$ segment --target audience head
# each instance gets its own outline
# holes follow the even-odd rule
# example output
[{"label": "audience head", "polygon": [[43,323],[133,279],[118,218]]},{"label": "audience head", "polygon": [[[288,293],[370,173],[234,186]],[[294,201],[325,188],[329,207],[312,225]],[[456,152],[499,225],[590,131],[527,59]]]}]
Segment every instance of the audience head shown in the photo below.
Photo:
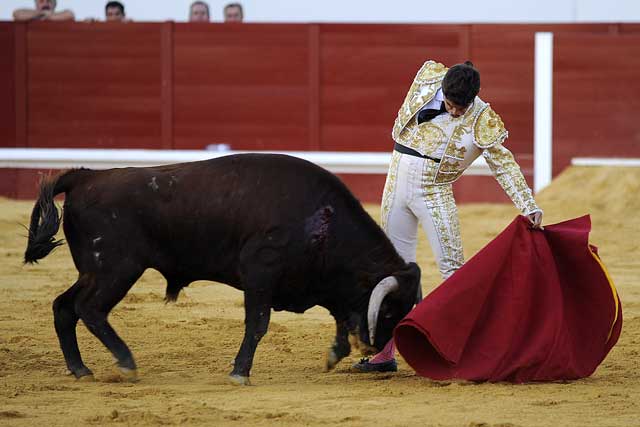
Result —
[{"label": "audience head", "polygon": [[241,3],[229,3],[224,8],[224,22],[243,22],[243,9]]},{"label": "audience head", "polygon": [[39,12],[45,11],[49,11],[53,12],[55,10],[56,6],[56,0],[35,0],[35,4],[36,8]]},{"label": "audience head", "polygon": [[191,4],[190,8],[189,19],[190,22],[210,22],[209,6],[206,2],[202,1],[196,1]]},{"label": "audience head", "polygon": [[124,20],[126,16],[125,13],[125,8],[123,4],[118,1],[110,1],[106,3],[105,10],[105,20],[109,22],[119,22]]}]

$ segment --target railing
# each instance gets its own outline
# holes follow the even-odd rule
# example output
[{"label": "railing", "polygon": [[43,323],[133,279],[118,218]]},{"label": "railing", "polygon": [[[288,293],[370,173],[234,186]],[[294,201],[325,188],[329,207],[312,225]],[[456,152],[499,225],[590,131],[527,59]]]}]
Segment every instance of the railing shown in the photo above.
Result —
[{"label": "railing", "polygon": [[[257,151],[219,151],[197,150],[156,150],[134,149],[51,149],[29,148],[0,148],[0,168],[55,169],[63,169],[75,167],[84,167],[96,169],[106,169],[118,167],[143,167],[202,160],[234,154],[247,153]],[[346,152],[278,151],[259,151],[263,153],[273,153],[286,154],[307,160],[335,173],[360,174],[386,174],[390,159],[390,153],[374,152]],[[484,159],[480,157],[466,170],[465,175],[490,175],[491,173]]]},{"label": "railing", "polygon": [[640,167],[640,158],[598,158],[594,157],[586,158],[582,157],[580,158],[573,158],[571,162],[572,166],[599,166],[622,167]]}]

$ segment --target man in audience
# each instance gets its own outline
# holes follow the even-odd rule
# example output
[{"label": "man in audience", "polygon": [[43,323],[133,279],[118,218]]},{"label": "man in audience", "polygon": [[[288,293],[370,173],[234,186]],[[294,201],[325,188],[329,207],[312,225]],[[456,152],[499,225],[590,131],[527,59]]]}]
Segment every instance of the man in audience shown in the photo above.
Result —
[{"label": "man in audience", "polygon": [[108,1],[105,7],[105,20],[108,22],[125,22],[129,20],[126,17],[124,5],[118,1]]},{"label": "man in audience", "polygon": [[19,21],[41,20],[60,21],[73,21],[75,18],[73,12],[69,10],[64,10],[60,12],[55,12],[56,4],[56,0],[35,0],[35,9],[21,8],[23,9],[16,9],[13,13],[14,20]]},{"label": "man in audience", "polygon": [[229,3],[224,8],[224,22],[229,23],[234,22],[239,23],[243,22],[243,9],[241,3]]},{"label": "man in audience", "polygon": [[202,1],[195,1],[191,4],[190,9],[189,18],[189,22],[210,22],[209,6],[206,2]]}]

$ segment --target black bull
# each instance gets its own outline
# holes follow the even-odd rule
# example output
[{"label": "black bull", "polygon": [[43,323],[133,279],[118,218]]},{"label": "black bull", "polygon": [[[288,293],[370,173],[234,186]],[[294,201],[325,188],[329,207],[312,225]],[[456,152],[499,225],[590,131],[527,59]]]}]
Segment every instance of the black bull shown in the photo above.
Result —
[{"label": "black bull", "polygon": [[367,351],[380,350],[392,336],[393,327],[411,310],[419,291],[420,271],[416,264],[404,262],[383,232],[339,179],[325,170],[309,162],[283,155],[247,154],[227,156],[205,161],[146,168],[128,168],[99,171],[75,169],[43,181],[31,218],[25,262],[32,263],[44,257],[62,242],[54,240],[61,219],[53,200],[57,194],[66,193],[63,210],[63,228],[79,276],[77,281],[53,302],[55,327],[68,369],[77,378],[93,376],[81,359],[76,336],[76,326],[79,319],[114,355],[123,374],[135,379],[136,367],[131,351],[107,321],[108,315],[148,267],[158,270],[167,280],[166,300],[175,300],[182,288],[197,280],[210,280],[224,283],[244,291],[245,333],[230,376],[235,382],[247,384],[257,344],[268,328],[271,309],[301,312],[317,305],[327,308],[335,319],[337,328],[335,341],[329,350],[326,368],[330,369],[350,352],[349,334]]}]

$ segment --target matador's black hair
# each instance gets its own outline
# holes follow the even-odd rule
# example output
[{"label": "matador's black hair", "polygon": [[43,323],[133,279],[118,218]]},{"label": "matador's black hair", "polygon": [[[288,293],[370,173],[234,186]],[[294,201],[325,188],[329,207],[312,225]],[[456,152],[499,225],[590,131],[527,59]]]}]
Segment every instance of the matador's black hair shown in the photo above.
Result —
[{"label": "matador's black hair", "polygon": [[447,72],[442,83],[442,88],[444,96],[450,101],[462,107],[468,106],[474,99],[479,92],[480,88],[480,74],[471,61],[465,61],[465,63],[452,66]]}]

